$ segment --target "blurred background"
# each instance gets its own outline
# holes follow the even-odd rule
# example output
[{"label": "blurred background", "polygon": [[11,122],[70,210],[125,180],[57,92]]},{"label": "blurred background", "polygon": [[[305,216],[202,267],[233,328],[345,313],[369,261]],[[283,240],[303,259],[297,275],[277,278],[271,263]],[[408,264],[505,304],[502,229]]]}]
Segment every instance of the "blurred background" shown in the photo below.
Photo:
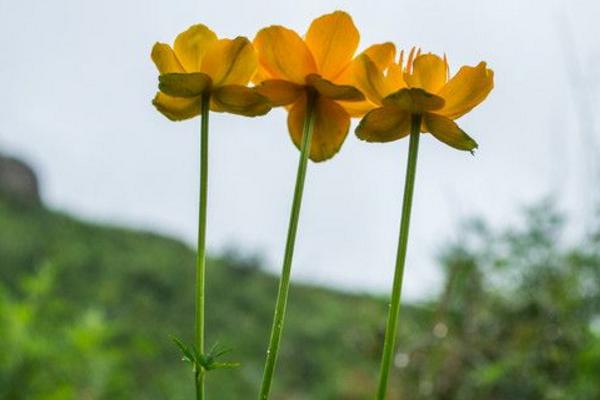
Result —
[{"label": "blurred background", "polygon": [[[0,84],[0,399],[188,399],[191,395],[190,373],[168,336],[192,338],[194,246],[197,220],[199,119],[173,124],[151,107],[158,75],[148,55],[155,41],[168,42],[193,23],[204,22],[221,36],[253,35],[263,26],[280,23],[303,33],[313,18],[339,8],[351,13],[361,33],[361,48],[384,40],[448,55],[451,71],[486,60],[495,73],[496,87],[486,101],[459,123],[481,145],[475,156],[452,150],[425,136],[420,150],[399,340],[392,385],[391,399],[600,399],[600,205],[600,83],[600,3],[592,1],[367,1],[239,2],[163,1],[45,2],[0,0]],[[331,161],[309,166],[293,271],[294,283],[274,399],[369,399],[374,390],[396,250],[407,141],[384,145],[361,143],[350,133],[340,153]],[[275,110],[265,118],[248,119],[212,114],[209,206],[208,343],[217,341],[233,349],[230,358],[243,364],[238,369],[210,374],[210,396],[220,400],[253,398],[257,391],[282,257],[298,154],[287,135],[284,110]]]}]

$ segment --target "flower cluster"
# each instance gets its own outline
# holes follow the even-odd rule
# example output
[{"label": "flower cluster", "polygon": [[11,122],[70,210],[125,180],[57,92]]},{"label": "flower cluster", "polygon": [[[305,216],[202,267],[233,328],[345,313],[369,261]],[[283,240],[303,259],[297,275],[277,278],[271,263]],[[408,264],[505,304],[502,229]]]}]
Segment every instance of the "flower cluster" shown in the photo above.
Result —
[{"label": "flower cluster", "polygon": [[288,111],[288,129],[293,143],[300,148],[308,105],[313,103],[314,127],[309,156],[315,162],[330,159],[339,151],[349,131],[351,117],[363,117],[355,131],[358,138],[372,142],[389,142],[409,135],[411,115],[421,115],[421,131],[430,133],[439,140],[457,149],[472,151],[478,144],[453,122],[482,102],[493,88],[493,73],[483,61],[474,67],[464,66],[451,79],[446,58],[411,50],[405,63],[403,50],[397,60],[395,46],[391,43],[373,45],[356,56],[360,35],[350,16],[341,10],[320,17],[313,21],[304,37],[282,26],[275,25],[260,29],[252,43],[246,38],[220,39],[205,25],[195,25],[176,37],[173,47],[157,42],[152,51],[152,58],[159,71],[159,90],[152,104],[170,120],[183,120],[200,115],[202,96],[210,98],[210,110],[249,116],[265,115],[272,107],[284,106]]},{"label": "flower cluster", "polygon": [[177,121],[201,115],[199,225],[196,270],[196,338],[192,347],[176,342],[189,362],[193,361],[197,399],[203,399],[205,374],[212,369],[234,364],[215,362],[215,358],[224,353],[216,351],[204,352],[204,302],[209,111],[225,112],[247,116],[265,115],[273,107],[285,107],[288,112],[288,131],[300,154],[282,270],[260,392],[259,400],[268,400],[284,323],[294,249],[308,159],[318,162],[330,159],[340,150],[350,129],[351,117],[362,118],[356,129],[357,138],[371,142],[390,142],[410,135],[405,187],[394,281],[384,341],[377,399],[385,400],[388,378],[394,350],[407,245],[419,139],[426,131],[442,142],[458,150],[473,151],[478,144],[453,122],[482,102],[493,88],[493,73],[483,61],[474,67],[464,66],[451,79],[447,58],[413,49],[406,56],[402,50],[396,59],[396,46],[391,43],[374,44],[357,55],[360,36],[350,16],[346,12],[337,11],[314,19],[304,37],[283,26],[275,25],[261,29],[251,43],[247,38],[220,39],[205,25],[195,25],[176,37],[173,47],[157,42],[152,51],[152,58],[159,71],[159,90],[153,102],[156,108],[169,119]]}]

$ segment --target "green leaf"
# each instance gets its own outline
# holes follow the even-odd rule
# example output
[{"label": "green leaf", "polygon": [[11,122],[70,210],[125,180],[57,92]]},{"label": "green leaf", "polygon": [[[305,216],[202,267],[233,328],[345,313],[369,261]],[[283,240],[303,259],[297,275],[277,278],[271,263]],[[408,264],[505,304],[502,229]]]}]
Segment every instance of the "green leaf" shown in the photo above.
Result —
[{"label": "green leaf", "polygon": [[181,340],[174,336],[170,337],[183,354],[183,361],[191,363],[196,371],[202,369],[206,371],[209,371],[217,369],[229,369],[239,367],[241,363],[235,362],[217,362],[217,359],[228,353],[230,353],[232,350],[216,343],[211,347],[207,353],[200,353],[196,347],[187,345]]},{"label": "green leaf", "polygon": [[452,120],[443,116],[431,113],[426,113],[424,116],[424,123],[428,131],[436,138],[442,142],[456,149],[466,151],[473,153],[478,146],[477,142],[467,134]]},{"label": "green leaf", "polygon": [[202,95],[206,90],[210,89],[212,82],[210,77],[203,73],[167,73],[159,76],[159,87],[160,91],[170,96],[190,98]]},{"label": "green leaf", "polygon": [[216,360],[221,357],[231,352],[233,350],[220,345],[217,341],[210,349],[205,355],[202,355],[202,367],[207,371],[218,369],[227,369],[239,367],[240,363],[234,362],[217,362]]},{"label": "green leaf", "polygon": [[226,362],[224,363],[213,363],[211,369],[230,369],[239,367],[241,364],[238,362]]},{"label": "green leaf", "polygon": [[410,113],[421,113],[441,109],[445,103],[444,99],[419,88],[403,88],[389,95],[383,99],[383,105],[385,106],[396,107]]},{"label": "green leaf", "polygon": [[172,340],[181,351],[183,353],[183,357],[182,360],[186,362],[189,362],[193,364],[197,364],[197,360],[195,348],[194,347],[192,351],[183,341],[174,336],[170,336]]}]

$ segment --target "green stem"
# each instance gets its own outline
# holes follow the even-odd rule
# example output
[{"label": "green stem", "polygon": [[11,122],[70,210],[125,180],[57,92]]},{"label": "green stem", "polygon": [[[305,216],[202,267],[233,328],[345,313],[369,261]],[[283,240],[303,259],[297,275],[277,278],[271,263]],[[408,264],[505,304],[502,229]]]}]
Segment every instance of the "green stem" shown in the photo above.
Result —
[{"label": "green stem", "polygon": [[[196,299],[195,322],[195,346],[198,352],[204,354],[204,320],[205,298],[205,264],[206,242],[207,187],[208,181],[208,134],[209,114],[210,94],[203,94],[201,101],[201,129],[200,152],[200,182],[198,236],[196,266]],[[196,399],[201,400],[205,399],[204,387],[205,385],[205,371],[197,366],[195,373]]]},{"label": "green stem", "polygon": [[314,121],[314,105],[316,98],[315,93],[308,93],[307,98],[307,108],[304,122],[303,133],[300,156],[297,173],[294,196],[291,211],[281,278],[280,279],[277,299],[268,350],[267,349],[265,366],[259,399],[264,400],[268,399],[273,377],[279,347],[283,328],[290,282],[291,268],[299,216],[305,179],[308,157],[310,151]]},{"label": "green stem", "polygon": [[386,329],[377,396],[377,400],[384,400],[386,396],[388,379],[390,369],[393,359],[397,334],[401,295],[409,231],[410,217],[412,205],[420,131],[421,119],[421,115],[417,114],[411,117],[411,130],[404,193],[400,231],[391,301],[387,320]]}]

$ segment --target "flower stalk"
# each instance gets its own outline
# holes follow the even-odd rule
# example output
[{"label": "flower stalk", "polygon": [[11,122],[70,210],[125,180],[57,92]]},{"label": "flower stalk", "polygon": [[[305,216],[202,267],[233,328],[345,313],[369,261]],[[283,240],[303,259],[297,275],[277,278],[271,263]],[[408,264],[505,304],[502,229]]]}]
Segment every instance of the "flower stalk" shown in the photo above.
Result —
[{"label": "flower stalk", "polygon": [[408,157],[405,182],[399,239],[391,300],[389,306],[381,365],[377,397],[378,400],[384,400],[386,396],[389,373],[392,364],[397,334],[401,295],[408,241],[410,220],[415,180],[421,122],[422,118],[420,114],[413,114],[411,117],[411,128]]},{"label": "flower stalk", "polygon": [[[210,99],[210,94],[204,93],[201,98],[201,126],[200,149],[200,179],[199,202],[199,215],[197,245],[196,272],[196,279],[195,283],[196,289],[195,330],[195,347],[200,354],[204,354],[205,288],[206,250],[207,195],[208,175],[208,134]],[[203,368],[195,367],[195,376],[196,400],[205,400],[205,372]]]},{"label": "flower stalk", "polygon": [[280,279],[276,304],[268,349],[266,355],[265,367],[259,396],[259,400],[267,400],[270,392],[280,343],[283,329],[290,283],[291,271],[295,242],[302,199],[308,159],[311,146],[315,115],[314,111],[317,94],[309,90],[306,97],[307,106],[303,129],[303,134],[294,194],[290,216],[281,278]]}]

